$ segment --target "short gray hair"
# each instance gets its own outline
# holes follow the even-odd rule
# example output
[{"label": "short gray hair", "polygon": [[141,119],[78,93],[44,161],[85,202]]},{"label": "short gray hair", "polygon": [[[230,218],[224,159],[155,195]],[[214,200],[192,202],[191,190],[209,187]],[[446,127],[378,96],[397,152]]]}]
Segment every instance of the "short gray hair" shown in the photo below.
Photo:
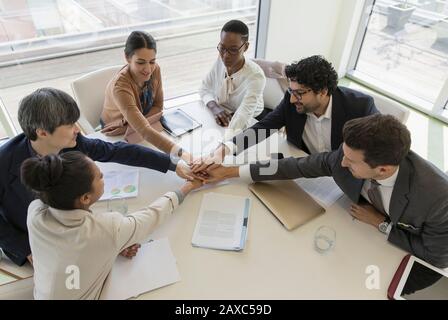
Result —
[{"label": "short gray hair", "polygon": [[18,120],[24,133],[29,139],[33,141],[37,139],[36,129],[42,129],[52,134],[58,126],[74,124],[80,118],[80,111],[74,99],[68,94],[60,90],[53,88],[40,88],[23,98],[20,103],[18,114]]}]

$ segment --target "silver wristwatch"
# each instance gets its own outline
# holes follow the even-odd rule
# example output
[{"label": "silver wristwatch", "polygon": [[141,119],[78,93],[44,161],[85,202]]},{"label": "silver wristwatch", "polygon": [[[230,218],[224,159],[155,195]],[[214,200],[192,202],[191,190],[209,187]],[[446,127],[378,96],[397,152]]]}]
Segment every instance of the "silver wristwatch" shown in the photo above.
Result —
[{"label": "silver wristwatch", "polygon": [[381,232],[385,234],[387,234],[387,230],[389,225],[389,221],[387,219],[385,220],[379,224],[378,228],[380,232]]}]

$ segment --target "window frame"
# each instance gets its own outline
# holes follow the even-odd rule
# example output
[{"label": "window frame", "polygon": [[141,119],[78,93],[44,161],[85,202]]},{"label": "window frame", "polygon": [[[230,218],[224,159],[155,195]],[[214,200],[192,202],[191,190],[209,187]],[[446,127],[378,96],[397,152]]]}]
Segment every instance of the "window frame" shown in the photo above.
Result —
[{"label": "window frame", "polygon": [[428,101],[411,94],[409,92],[395,88],[389,88],[380,81],[355,69],[360,55],[367,30],[373,11],[376,0],[364,0],[364,4],[362,14],[347,67],[346,77],[351,80],[355,81],[388,97],[398,101],[403,104],[440,120],[448,124],[448,76],[439,94],[434,103]]}]

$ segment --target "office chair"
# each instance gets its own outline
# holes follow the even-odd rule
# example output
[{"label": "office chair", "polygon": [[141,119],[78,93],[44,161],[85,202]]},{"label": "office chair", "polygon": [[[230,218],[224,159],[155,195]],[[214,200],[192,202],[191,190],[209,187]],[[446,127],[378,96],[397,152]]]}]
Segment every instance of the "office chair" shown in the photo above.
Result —
[{"label": "office chair", "polygon": [[100,119],[105,97],[105,90],[108,83],[113,77],[123,66],[111,66],[87,74],[75,80],[71,84],[72,90],[81,112],[81,116],[79,122],[78,122],[82,130],[87,134],[95,132],[100,127]]},{"label": "office chair", "polygon": [[[11,138],[17,135],[18,133],[13,123],[12,119],[7,110],[5,105],[4,105],[2,100],[0,97],[0,123],[3,127],[7,137]],[[7,139],[0,139],[0,145],[7,141]],[[4,138],[6,137],[2,137],[0,138]]]},{"label": "office chair", "polygon": [[276,108],[283,98],[285,92],[288,86],[288,82],[286,77],[284,73],[285,64],[280,62],[274,61],[276,62],[259,59],[252,60],[261,67],[264,72],[266,79],[266,84],[263,95],[264,107],[272,110]]},{"label": "office chair", "polygon": [[368,91],[360,89],[359,91],[361,91],[370,96],[374,99],[375,105],[382,114],[386,114],[391,115],[397,118],[401,123],[405,124],[410,114],[409,110],[401,104],[387,97],[372,91]]}]

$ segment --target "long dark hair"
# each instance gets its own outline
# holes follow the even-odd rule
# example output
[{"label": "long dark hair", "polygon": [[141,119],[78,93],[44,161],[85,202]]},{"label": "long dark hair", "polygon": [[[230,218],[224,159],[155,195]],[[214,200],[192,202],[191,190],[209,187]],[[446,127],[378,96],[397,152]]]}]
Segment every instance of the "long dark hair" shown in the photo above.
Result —
[{"label": "long dark hair", "polygon": [[21,181],[29,188],[33,190],[44,203],[56,209],[69,210],[75,209],[75,201],[82,195],[91,191],[94,178],[91,160],[85,155],[80,152],[73,151],[58,155],[51,154],[40,158],[36,157],[30,158],[24,161],[21,166]]},{"label": "long dark hair", "polygon": [[124,52],[127,58],[131,58],[135,51],[142,48],[151,49],[155,50],[157,53],[156,43],[155,39],[148,33],[143,31],[133,31],[128,37],[125,46]]}]

